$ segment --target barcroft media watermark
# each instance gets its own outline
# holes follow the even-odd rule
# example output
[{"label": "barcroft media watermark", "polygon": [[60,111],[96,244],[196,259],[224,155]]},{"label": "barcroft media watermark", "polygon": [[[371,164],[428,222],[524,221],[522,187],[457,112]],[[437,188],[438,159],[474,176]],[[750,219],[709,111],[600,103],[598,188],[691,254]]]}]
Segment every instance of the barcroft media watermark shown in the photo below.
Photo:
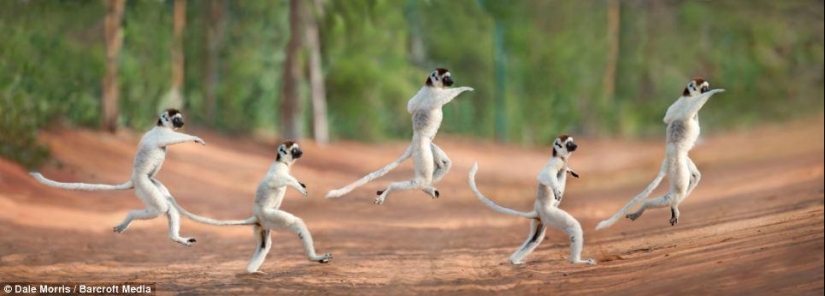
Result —
[{"label": "barcroft media watermark", "polygon": [[145,282],[4,282],[0,284],[2,288],[0,295],[30,295],[34,294],[61,295],[153,295],[156,291],[156,284]]}]

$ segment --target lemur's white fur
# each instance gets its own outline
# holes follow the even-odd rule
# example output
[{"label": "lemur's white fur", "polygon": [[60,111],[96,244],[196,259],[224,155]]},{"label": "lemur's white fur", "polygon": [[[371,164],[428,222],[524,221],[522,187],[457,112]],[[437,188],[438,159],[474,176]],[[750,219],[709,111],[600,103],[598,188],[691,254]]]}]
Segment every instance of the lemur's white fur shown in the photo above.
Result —
[{"label": "lemur's white fur", "polygon": [[130,211],[124,220],[112,229],[116,232],[121,233],[127,229],[133,220],[147,220],[155,218],[165,213],[169,222],[169,235],[172,240],[181,244],[188,246],[197,241],[190,237],[183,237],[179,236],[180,218],[177,210],[171,206],[169,201],[172,197],[167,188],[154,177],[159,171],[165,159],[167,146],[189,142],[195,142],[205,145],[204,141],[198,137],[174,131],[184,125],[182,114],[178,110],[168,109],[161,114],[156,126],[144,135],[141,140],[134,161],[131,180],[119,185],[72,183],[57,182],[46,178],[39,173],[33,171],[31,175],[41,183],[48,186],[73,190],[114,190],[135,188],[135,193],[146,206],[146,209]]},{"label": "lemur's white fur", "polygon": [[438,68],[427,79],[424,86],[408,101],[407,110],[412,116],[413,136],[410,145],[401,157],[384,167],[367,175],[353,183],[339,189],[329,191],[326,198],[336,198],[348,193],[354,189],[384,175],[408,158],[413,157],[415,172],[415,176],[412,180],[391,183],[385,190],[378,191],[379,197],[375,199],[374,204],[383,204],[390,192],[398,190],[422,190],[435,198],[439,197],[439,192],[432,186],[445,176],[452,164],[446,153],[433,143],[443,118],[442,107],[463,92],[474,90],[470,87],[447,88],[454,84],[448,69]]},{"label": "lemur's white fur", "polygon": [[590,259],[582,260],[581,255],[583,244],[583,231],[578,221],[565,211],[558,208],[564,194],[566,185],[566,174],[570,173],[575,177],[579,176],[568,167],[568,160],[577,147],[572,137],[562,135],[554,141],[553,156],[539,174],[537,178],[538,182],[537,196],[534,205],[534,210],[530,212],[521,212],[500,206],[483,195],[477,188],[475,182],[475,177],[478,167],[476,162],[471,169],[468,178],[470,187],[478,199],[494,210],[503,213],[531,219],[531,228],[527,239],[522,246],[511,255],[510,262],[514,264],[524,264],[523,259],[535,250],[544,238],[547,227],[554,227],[564,231],[571,237],[571,251],[570,262],[574,264],[596,264],[596,260]]},{"label": "lemur's white fur", "polygon": [[[695,188],[701,179],[701,174],[694,163],[689,157],[688,153],[694,146],[700,134],[700,127],[698,119],[698,112],[712,95],[725,91],[722,89],[709,90],[709,83],[701,78],[696,78],[688,83],[681,97],[669,107],[663,120],[667,124],[666,139],[666,155],[662,162],[659,173],[643,192],[632,199],[618,212],[610,218],[599,223],[596,228],[597,230],[609,227],[619,220],[624,214],[643,199],[645,203],[635,212],[625,216],[632,220],[638,219],[647,208],[671,207],[671,215],[670,224],[675,225],[678,221],[680,214],[678,206]],[[669,175],[669,192],[662,197],[644,200],[658,185],[666,174]]]},{"label": "lemur's white fur", "polygon": [[253,215],[245,220],[217,220],[196,215],[191,213],[180,207],[170,199],[174,206],[185,216],[195,221],[216,226],[237,225],[253,225],[253,232],[256,239],[256,250],[247,268],[247,272],[253,273],[258,271],[272,245],[270,233],[270,229],[287,229],[297,234],[302,243],[307,258],[311,261],[326,263],[334,257],[329,253],[320,256],[316,254],[312,237],[305,223],[299,218],[285,211],[279,209],[285,195],[287,186],[294,188],[304,195],[307,195],[306,186],[289,174],[290,167],[302,154],[298,144],[291,141],[286,141],[279,146],[277,159],[270,167],[265,176],[261,181],[257,189]]}]

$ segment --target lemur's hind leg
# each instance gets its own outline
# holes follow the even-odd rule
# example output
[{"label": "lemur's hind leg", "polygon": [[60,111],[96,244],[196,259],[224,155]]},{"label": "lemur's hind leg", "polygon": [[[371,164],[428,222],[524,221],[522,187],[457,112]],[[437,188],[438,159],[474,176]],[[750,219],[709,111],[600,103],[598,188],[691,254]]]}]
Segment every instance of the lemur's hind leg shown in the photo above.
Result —
[{"label": "lemur's hind leg", "polygon": [[524,263],[523,259],[535,250],[545,237],[546,227],[540,220],[536,219],[531,220],[530,232],[526,241],[511,255],[509,260],[513,264],[522,264]]},{"label": "lemur's hind leg", "polygon": [[166,213],[168,219],[169,231],[169,235],[170,239],[185,246],[189,246],[197,241],[194,237],[181,237],[179,233],[180,229],[180,216],[178,211],[175,207],[170,205]]},{"label": "lemur's hind leg", "polygon": [[670,197],[671,193],[667,193],[666,195],[656,198],[648,199],[644,200],[644,201],[640,207],[636,212],[626,215],[626,218],[630,219],[634,221],[642,215],[646,209],[651,208],[659,208],[671,205],[670,204]]},{"label": "lemur's hind leg", "polygon": [[[448,172],[452,166],[451,160],[447,157],[446,153],[433,143],[431,147],[433,155],[434,165],[434,169],[432,175],[432,179],[431,184],[434,184],[440,181]],[[440,198],[440,192],[433,186],[425,186],[422,190],[433,198]]]},{"label": "lemur's hind leg", "polygon": [[256,224],[253,228],[253,235],[256,240],[256,250],[251,260],[246,269],[248,273],[254,273],[258,272],[272,246],[272,241],[269,229],[266,229],[261,226]]},{"label": "lemur's hind leg", "polygon": [[197,241],[192,237],[181,237],[179,233],[180,229],[180,215],[177,209],[172,204],[167,201],[167,198],[174,198],[166,187],[157,179],[151,178],[151,182],[156,186],[157,190],[163,198],[162,200],[167,204],[167,209],[166,214],[168,219],[169,231],[169,235],[170,239],[183,245],[188,246]]},{"label": "lemur's hind leg", "polygon": [[122,222],[118,226],[113,227],[113,231],[117,233],[121,233],[125,231],[130,225],[133,220],[150,220],[155,218],[161,215],[162,213],[156,209],[150,208],[142,210],[136,210],[130,211]]},{"label": "lemur's hind leg", "polygon": [[452,166],[452,163],[445,152],[432,142],[431,147],[433,153],[434,167],[432,182],[434,184],[438,182],[448,173]]},{"label": "lemur's hind leg", "polygon": [[688,156],[687,160],[690,176],[689,183],[686,195],[690,195],[692,192],[697,186],[700,181],[702,176],[700,171],[698,169],[694,162]]},{"label": "lemur's hind leg", "polygon": [[570,238],[571,248],[570,262],[573,264],[588,264],[592,265],[597,263],[595,260],[589,258],[585,260],[580,259],[583,247],[583,231],[579,222],[571,215],[563,210],[556,208],[549,208],[547,215],[550,220],[545,222],[549,225],[558,228],[566,232]]},{"label": "lemur's hind leg", "polygon": [[411,180],[391,183],[386,190],[376,192],[380,196],[375,199],[374,203],[379,205],[383,203],[390,192],[397,190],[423,190],[429,194],[434,198],[438,198],[438,191],[432,188],[434,170],[435,168],[431,142],[427,139],[418,139],[414,137],[412,149],[413,149],[412,156],[415,168],[415,177]]},{"label": "lemur's hind leg", "polygon": [[287,212],[278,210],[267,210],[263,212],[264,218],[261,222],[266,228],[285,228],[297,234],[302,243],[306,255],[309,260],[322,263],[326,263],[334,257],[329,253],[322,255],[317,255],[314,247],[314,243],[310,232],[303,221],[299,218]]},{"label": "lemur's hind leg", "polygon": [[379,191],[376,193],[380,196],[374,200],[374,203],[378,205],[382,204],[390,193],[397,190],[411,190],[420,189],[426,192],[431,193],[427,190],[431,190],[433,197],[438,197],[437,192],[438,191],[431,187],[424,187],[425,179],[417,177],[407,181],[393,182],[384,190]]}]

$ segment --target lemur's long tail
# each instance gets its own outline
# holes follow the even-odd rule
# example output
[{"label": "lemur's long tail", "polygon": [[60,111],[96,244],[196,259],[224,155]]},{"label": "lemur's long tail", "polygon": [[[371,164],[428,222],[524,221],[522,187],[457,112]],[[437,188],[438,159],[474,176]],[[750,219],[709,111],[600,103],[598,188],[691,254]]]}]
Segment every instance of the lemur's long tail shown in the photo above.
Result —
[{"label": "lemur's long tail", "polygon": [[174,198],[170,197],[167,197],[170,203],[183,215],[194,221],[205,224],[217,226],[249,225],[253,225],[258,222],[257,218],[253,216],[244,220],[218,220],[210,218],[199,216],[189,212],[177,204]]},{"label": "lemur's long tail", "polygon": [[412,155],[412,146],[408,146],[407,149],[402,156],[397,159],[384,167],[369,174],[354,182],[339,189],[331,190],[327,193],[326,198],[338,198],[363,185],[386,174]]},{"label": "lemur's long tail", "polygon": [[37,172],[30,172],[30,175],[36,179],[40,183],[52,187],[73,190],[100,191],[98,190],[124,190],[134,188],[133,184],[131,180],[124,183],[118,185],[100,184],[76,183],[67,183],[59,182],[49,179],[45,177],[41,174]]},{"label": "lemur's long tail", "polygon": [[666,164],[663,160],[663,162],[658,175],[656,177],[648,186],[645,190],[636,196],[632,199],[620,210],[610,218],[606,220],[604,220],[597,224],[596,229],[597,230],[603,229],[611,226],[623,217],[626,213],[629,210],[633,207],[639,202],[643,200],[648,197],[653,190],[659,185],[663,178],[666,174]]},{"label": "lemur's long tail", "polygon": [[498,205],[491,200],[485,197],[477,188],[475,181],[475,175],[477,171],[478,167],[477,161],[472,167],[469,173],[468,179],[469,185],[471,189],[477,198],[486,205],[492,209],[498,212],[502,213],[530,219],[534,219],[538,217],[535,211],[529,212],[522,212],[503,207]]}]

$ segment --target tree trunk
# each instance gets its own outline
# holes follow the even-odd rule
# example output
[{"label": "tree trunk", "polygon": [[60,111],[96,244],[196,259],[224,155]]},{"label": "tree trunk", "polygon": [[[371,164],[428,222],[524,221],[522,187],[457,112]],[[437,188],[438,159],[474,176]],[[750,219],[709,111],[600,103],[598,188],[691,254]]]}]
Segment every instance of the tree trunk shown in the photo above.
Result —
[{"label": "tree trunk", "polygon": [[301,29],[302,23],[301,6],[303,0],[290,0],[290,37],[287,45],[286,56],[282,78],[282,88],[280,110],[280,123],[281,137],[284,139],[292,139],[297,140],[302,137],[301,130],[301,116],[302,112],[298,90],[298,83],[301,69],[299,61],[298,62],[301,46],[301,40],[304,35]]},{"label": "tree trunk", "polygon": [[117,130],[118,125],[119,109],[118,66],[118,59],[123,37],[121,26],[123,13],[125,4],[125,0],[104,0],[106,12],[104,19],[104,35],[106,51],[106,68],[103,81],[102,111],[102,120],[101,127],[108,132],[113,133]]},{"label": "tree trunk", "polygon": [[216,91],[218,83],[219,54],[223,39],[226,24],[224,15],[227,5],[227,0],[210,0],[210,10],[205,32],[206,45],[205,68],[203,75],[204,97],[204,112],[206,121],[209,125],[214,127],[216,123]]},{"label": "tree trunk", "polygon": [[643,47],[645,60],[642,68],[640,94],[633,100],[637,103],[641,103],[653,100],[654,88],[653,69],[654,65],[657,61],[657,57],[655,51],[655,46],[657,38],[657,32],[656,27],[658,23],[658,12],[660,3],[657,1],[651,1],[646,4],[646,15],[645,42]]},{"label": "tree trunk", "polygon": [[172,68],[172,82],[170,94],[169,105],[170,108],[183,108],[183,99],[182,95],[184,78],[184,63],[183,42],[182,37],[186,22],[186,0],[175,0],[174,5],[173,30],[173,38],[171,46]]},{"label": "tree trunk", "polygon": [[322,1],[314,0],[315,13],[309,9],[304,10],[310,12],[306,17],[306,45],[309,51],[310,56],[309,63],[309,71],[311,90],[312,112],[313,117],[312,119],[313,137],[318,144],[323,145],[327,144],[329,140],[326,97],[321,57],[319,30],[317,20],[323,13]]},{"label": "tree trunk", "polygon": [[597,136],[601,133],[601,129],[612,121],[619,118],[618,115],[611,117],[609,111],[613,106],[615,94],[616,74],[619,54],[620,14],[620,0],[607,0],[606,56],[605,65],[602,82],[603,82],[602,96],[594,101],[592,105],[585,102],[584,114],[585,120],[583,125],[584,133],[593,136]]},{"label": "tree trunk", "polygon": [[619,50],[620,18],[620,4],[619,0],[608,0],[607,3],[608,7],[607,24],[607,50],[606,65],[603,80],[603,107],[612,103],[615,93],[616,71],[617,67]]},{"label": "tree trunk", "polygon": [[495,67],[494,71],[495,75],[495,109],[494,113],[495,121],[495,132],[496,142],[503,143],[507,141],[506,98],[506,71],[504,45],[504,25],[501,20],[495,20],[494,41],[494,61]]}]

